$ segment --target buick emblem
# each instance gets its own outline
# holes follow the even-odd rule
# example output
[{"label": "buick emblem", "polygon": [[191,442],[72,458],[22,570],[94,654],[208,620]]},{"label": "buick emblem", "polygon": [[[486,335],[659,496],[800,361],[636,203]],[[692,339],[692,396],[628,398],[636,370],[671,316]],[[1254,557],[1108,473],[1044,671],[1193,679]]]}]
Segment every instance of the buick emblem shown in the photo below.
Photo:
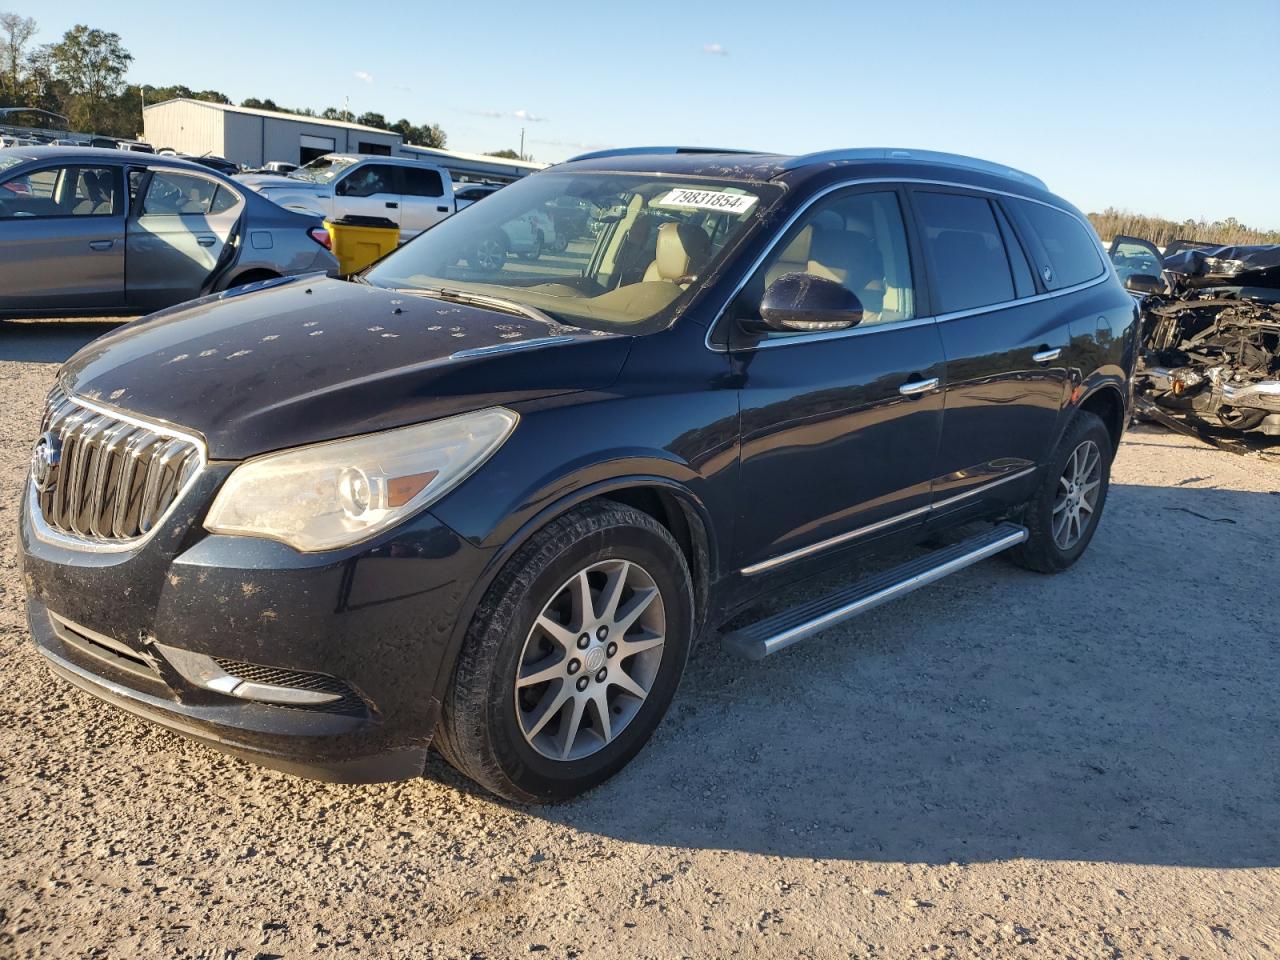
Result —
[{"label": "buick emblem", "polygon": [[36,490],[43,493],[49,490],[53,485],[55,477],[55,467],[59,464],[61,455],[61,445],[58,437],[48,431],[39,437],[34,446],[31,457],[31,478]]}]

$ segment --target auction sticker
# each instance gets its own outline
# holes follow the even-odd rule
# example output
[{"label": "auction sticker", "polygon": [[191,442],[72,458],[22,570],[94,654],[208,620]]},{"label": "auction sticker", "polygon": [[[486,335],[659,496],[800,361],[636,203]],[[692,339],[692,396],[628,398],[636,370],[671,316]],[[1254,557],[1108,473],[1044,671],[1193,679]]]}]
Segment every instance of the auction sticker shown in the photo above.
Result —
[{"label": "auction sticker", "polygon": [[737,214],[746,213],[756,202],[758,198],[752,195],[731,193],[719,191],[676,188],[656,203],[656,206],[714,210]]}]

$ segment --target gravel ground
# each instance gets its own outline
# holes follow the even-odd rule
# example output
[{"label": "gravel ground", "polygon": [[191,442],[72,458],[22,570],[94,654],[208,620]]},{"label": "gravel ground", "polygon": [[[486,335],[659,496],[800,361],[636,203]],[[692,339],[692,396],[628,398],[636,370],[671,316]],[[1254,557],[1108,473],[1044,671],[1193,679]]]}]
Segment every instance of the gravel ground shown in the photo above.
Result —
[{"label": "gravel ground", "polygon": [[137,721],[52,678],[33,649],[23,620],[13,538],[17,501],[42,398],[59,361],[100,327],[72,324],[0,329],[0,863],[0,956],[31,957],[731,957],[1275,957],[1280,951],[1280,643],[1275,561],[1280,529],[1280,455],[1235,456],[1153,429],[1131,431],[1118,457],[1107,515],[1087,557],[1067,574],[1044,578],[992,560],[757,665],[731,660],[712,642],[697,650],[671,714],[642,756],[616,779],[581,800],[554,808],[516,808],[477,793],[439,761],[417,782],[359,787],[317,784],[251,766]]}]

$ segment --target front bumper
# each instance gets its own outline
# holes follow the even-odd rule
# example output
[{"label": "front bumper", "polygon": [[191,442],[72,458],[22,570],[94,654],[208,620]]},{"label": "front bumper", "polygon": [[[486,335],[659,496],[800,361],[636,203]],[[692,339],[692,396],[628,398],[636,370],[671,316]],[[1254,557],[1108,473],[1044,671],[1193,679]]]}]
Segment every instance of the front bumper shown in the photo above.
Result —
[{"label": "front bumper", "polygon": [[[269,766],[320,779],[354,781],[398,779],[420,774],[441,707],[433,694],[459,619],[471,615],[465,600],[488,558],[427,512],[368,545],[324,554],[302,554],[273,541],[206,534],[198,520],[230,466],[212,465],[206,470],[155,534],[131,551],[95,552],[40,538],[25,496],[20,521],[20,555],[28,597],[28,619],[35,642],[56,674],[110,703],[178,732]],[[336,678],[345,692],[341,702],[308,707],[261,702],[202,688],[185,677],[164,654],[165,647],[206,655],[224,663],[263,666],[282,676],[292,673]]]}]

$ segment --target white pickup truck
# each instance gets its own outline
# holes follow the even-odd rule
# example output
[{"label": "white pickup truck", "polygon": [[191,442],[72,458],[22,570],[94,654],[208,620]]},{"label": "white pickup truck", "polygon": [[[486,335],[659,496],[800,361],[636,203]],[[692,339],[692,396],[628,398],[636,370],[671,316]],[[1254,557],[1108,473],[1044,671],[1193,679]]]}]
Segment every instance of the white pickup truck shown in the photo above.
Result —
[{"label": "white pickup truck", "polygon": [[349,215],[386,218],[400,226],[402,240],[407,240],[456,212],[457,205],[450,173],[441,167],[415,160],[393,157],[343,154],[328,154],[286,175],[244,174],[235,179],[286,209],[315,214],[331,219]]}]

